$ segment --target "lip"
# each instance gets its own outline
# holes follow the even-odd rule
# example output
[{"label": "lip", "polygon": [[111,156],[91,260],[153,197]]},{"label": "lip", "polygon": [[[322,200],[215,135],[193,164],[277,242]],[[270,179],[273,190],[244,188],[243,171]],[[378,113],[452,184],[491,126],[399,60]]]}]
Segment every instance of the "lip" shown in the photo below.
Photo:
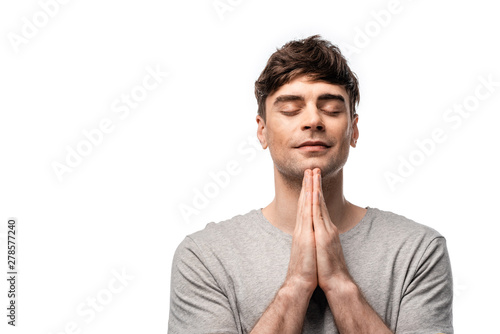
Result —
[{"label": "lip", "polygon": [[306,146],[302,146],[298,147],[299,150],[304,151],[311,152],[315,152],[324,151],[330,148],[329,146],[317,145],[304,145]]},{"label": "lip", "polygon": [[324,142],[322,141],[305,141],[297,147],[299,149],[305,151],[322,151],[327,149],[331,147]]},{"label": "lip", "polygon": [[307,140],[298,146],[298,147],[307,146],[317,146],[317,145],[329,147],[324,141],[318,140]]}]

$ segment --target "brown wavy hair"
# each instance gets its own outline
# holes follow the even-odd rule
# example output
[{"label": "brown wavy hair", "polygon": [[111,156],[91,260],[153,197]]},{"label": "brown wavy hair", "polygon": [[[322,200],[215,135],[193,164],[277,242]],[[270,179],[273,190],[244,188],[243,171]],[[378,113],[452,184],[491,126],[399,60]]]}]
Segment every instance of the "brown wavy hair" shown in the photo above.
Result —
[{"label": "brown wavy hair", "polygon": [[343,86],[349,96],[349,102],[351,117],[356,115],[356,106],[359,102],[360,97],[357,76],[352,72],[347,64],[347,61],[341,53],[338,47],[323,39],[318,35],[314,35],[304,39],[291,41],[287,43],[271,55],[266,66],[255,83],[255,95],[257,99],[258,107],[258,113],[266,122],[266,115],[265,104],[267,97],[277,91],[280,87],[298,77],[304,75],[310,76],[313,81],[324,81],[329,83]]}]

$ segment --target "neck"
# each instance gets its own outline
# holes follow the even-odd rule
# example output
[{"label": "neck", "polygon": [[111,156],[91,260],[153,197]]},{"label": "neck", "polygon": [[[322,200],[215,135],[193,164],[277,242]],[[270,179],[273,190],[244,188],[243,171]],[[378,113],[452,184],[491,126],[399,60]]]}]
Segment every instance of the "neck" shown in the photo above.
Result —
[{"label": "neck", "polygon": [[[271,203],[266,207],[262,209],[263,214],[270,223],[287,233],[292,235],[295,227],[297,211],[297,204],[302,185],[302,179],[291,180],[280,173],[275,166],[274,170],[275,180],[275,197]],[[341,169],[334,175],[329,175],[322,178],[322,185],[323,193],[331,221],[338,229],[341,234],[351,228],[360,220],[355,215],[356,208],[343,197],[343,169]],[[365,209],[356,207],[364,212],[357,211],[358,217],[361,212],[364,216]]]}]

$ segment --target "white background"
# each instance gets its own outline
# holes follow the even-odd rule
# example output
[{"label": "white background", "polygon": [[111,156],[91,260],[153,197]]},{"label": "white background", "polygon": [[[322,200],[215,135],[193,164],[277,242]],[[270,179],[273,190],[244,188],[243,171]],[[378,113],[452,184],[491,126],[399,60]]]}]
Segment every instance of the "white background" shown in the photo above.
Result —
[{"label": "white background", "polygon": [[[174,250],[185,235],[203,228],[210,221],[220,221],[267,205],[275,195],[270,153],[254,147],[257,107],[252,86],[272,52],[289,40],[318,34],[340,46],[360,80],[361,95],[358,148],[352,149],[345,170],[345,197],[354,204],[392,211],[439,230],[447,239],[455,282],[454,323],[457,333],[498,332],[498,255],[500,251],[498,204],[498,162],[500,89],[498,32],[500,28],[497,11],[491,1],[400,1],[396,11],[379,24],[374,15],[390,8],[390,1],[306,1],[222,0],[231,9],[219,14],[211,1],[121,1],[73,0],[61,5],[45,23],[40,3],[33,0],[1,2],[0,123],[0,243],[3,278],[6,271],[6,227],[9,216],[18,218],[18,327],[6,326],[7,282],[2,278],[0,286],[1,333],[64,333],[66,327],[76,326],[75,333],[166,333],[169,309],[170,269]],[[58,179],[52,163],[64,163],[69,150],[87,140],[82,131],[94,130],[104,118],[112,120],[114,127],[75,168]],[[437,127],[447,136],[392,190],[385,176],[387,172],[397,173],[401,158],[418,157],[416,140],[428,139]],[[113,102],[139,88],[150,67],[169,73],[123,120],[113,110]],[[210,172],[219,173],[235,160],[240,170],[225,185],[210,189]],[[448,109],[466,102],[479,102],[460,124],[443,119]],[[205,206],[186,219],[179,209],[194,205],[196,191],[213,191]],[[473,98],[482,77],[498,83],[486,99]],[[109,283],[118,288],[112,270],[134,276],[117,293],[109,292]],[[90,320],[88,300],[96,297],[106,304]],[[30,30],[24,26],[35,20],[40,27],[20,44],[12,42]],[[88,310],[85,317],[76,310]]]}]

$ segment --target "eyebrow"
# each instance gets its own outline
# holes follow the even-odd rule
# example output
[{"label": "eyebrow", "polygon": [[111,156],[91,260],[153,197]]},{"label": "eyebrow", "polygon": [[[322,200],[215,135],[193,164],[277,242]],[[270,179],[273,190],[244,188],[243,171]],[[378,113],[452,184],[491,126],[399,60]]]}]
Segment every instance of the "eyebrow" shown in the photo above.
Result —
[{"label": "eyebrow", "polygon": [[344,102],[345,102],[345,100],[343,96],[338,94],[323,94],[318,97],[318,100],[338,100]]},{"label": "eyebrow", "polygon": [[[281,95],[276,98],[276,99],[273,104],[274,106],[280,103],[287,102],[300,101],[304,101],[304,97],[299,95]],[[345,100],[343,96],[338,94],[334,94],[326,93],[327,94],[323,94],[318,97],[318,101],[325,100],[338,100],[344,102],[345,102]]]}]

